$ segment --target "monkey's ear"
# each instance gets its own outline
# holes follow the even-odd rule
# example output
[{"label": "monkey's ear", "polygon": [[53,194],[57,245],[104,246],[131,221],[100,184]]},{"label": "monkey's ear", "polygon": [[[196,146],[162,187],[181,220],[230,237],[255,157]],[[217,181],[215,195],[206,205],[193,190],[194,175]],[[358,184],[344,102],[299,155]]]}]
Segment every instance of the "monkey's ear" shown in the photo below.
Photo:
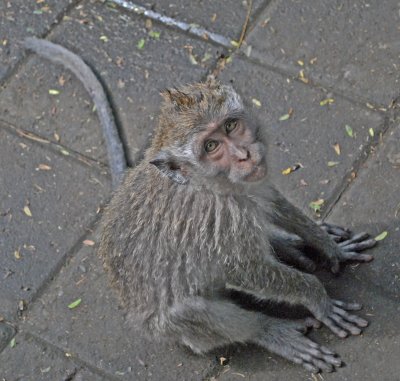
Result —
[{"label": "monkey's ear", "polygon": [[155,166],[165,175],[175,182],[179,184],[186,184],[189,182],[189,178],[184,174],[182,167],[174,157],[167,152],[163,151],[160,151],[153,160],[152,159],[149,163]]}]

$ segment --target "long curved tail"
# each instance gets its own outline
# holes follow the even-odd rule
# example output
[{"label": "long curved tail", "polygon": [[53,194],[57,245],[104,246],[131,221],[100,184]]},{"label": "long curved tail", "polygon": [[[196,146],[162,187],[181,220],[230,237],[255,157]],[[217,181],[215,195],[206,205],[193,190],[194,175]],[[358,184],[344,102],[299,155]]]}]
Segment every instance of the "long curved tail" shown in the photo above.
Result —
[{"label": "long curved tail", "polygon": [[106,144],[108,158],[111,171],[113,188],[120,184],[127,166],[127,162],[124,150],[110,105],[102,85],[89,66],[78,56],[62,46],[43,39],[30,37],[24,40],[24,47],[30,50],[54,63],[60,64],[65,68],[71,71],[81,82],[90,95],[95,106],[98,117],[103,130],[103,134]]}]

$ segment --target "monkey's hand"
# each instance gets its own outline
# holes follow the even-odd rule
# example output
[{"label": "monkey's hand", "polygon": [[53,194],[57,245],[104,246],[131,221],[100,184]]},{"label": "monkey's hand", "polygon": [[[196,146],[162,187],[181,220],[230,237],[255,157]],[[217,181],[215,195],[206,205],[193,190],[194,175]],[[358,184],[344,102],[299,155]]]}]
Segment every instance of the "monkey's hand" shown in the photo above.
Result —
[{"label": "monkey's hand", "polygon": [[349,334],[354,335],[358,335],[362,332],[361,328],[368,326],[368,322],[364,319],[349,313],[346,311],[357,311],[363,307],[357,303],[347,303],[337,300],[327,298],[322,309],[318,307],[318,311],[312,311],[315,317],[329,328],[333,332],[340,337],[343,338],[347,337]]},{"label": "monkey's hand", "polygon": [[335,274],[339,269],[339,264],[347,261],[368,262],[374,259],[372,255],[362,254],[358,252],[374,247],[377,243],[376,239],[371,238],[369,234],[364,232],[354,235],[353,236],[349,230],[339,226],[326,223],[322,223],[320,226],[336,243],[338,247],[336,249],[334,254],[329,259],[331,269]]},{"label": "monkey's hand", "polygon": [[257,339],[256,343],[269,350],[297,364],[301,364],[306,369],[314,373],[322,371],[333,372],[336,367],[340,367],[342,363],[340,358],[332,351],[316,343],[304,336],[309,327],[318,327],[318,322],[311,318],[297,321],[293,320],[278,321],[280,323],[267,328],[265,336]]}]

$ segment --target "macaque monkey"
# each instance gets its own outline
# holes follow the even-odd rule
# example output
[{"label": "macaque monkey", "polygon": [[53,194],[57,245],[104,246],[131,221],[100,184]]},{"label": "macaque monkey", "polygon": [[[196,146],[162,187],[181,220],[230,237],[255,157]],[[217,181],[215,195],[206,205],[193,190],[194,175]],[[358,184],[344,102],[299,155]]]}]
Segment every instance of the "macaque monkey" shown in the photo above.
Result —
[{"label": "macaque monkey", "polygon": [[[296,363],[313,372],[334,370],[342,361],[331,351],[315,343],[304,335],[308,327],[324,324],[340,337],[360,334],[367,321],[347,311],[360,310],[360,305],[331,299],[316,276],[288,265],[312,272],[318,263],[300,249],[308,247],[319,253],[322,263],[334,272],[338,272],[340,263],[349,260],[367,262],[373,257],[357,253],[376,244],[365,233],[352,237],[345,229],[327,224],[318,226],[284,198],[270,182],[267,168],[266,143],[260,126],[245,111],[240,97],[232,88],[211,80],[206,82],[163,91],[164,100],[158,126],[144,159],[136,168],[128,170],[122,186],[117,189],[104,215],[102,235],[99,253],[132,319],[139,320],[149,333],[171,337],[199,354],[230,343],[255,343]],[[303,306],[314,316],[303,320],[285,320],[243,308],[230,299],[227,290],[235,290],[263,300]]]},{"label": "macaque monkey", "polygon": [[[358,253],[375,245],[376,241],[364,233],[353,236],[346,229],[328,224],[317,225],[282,196],[270,181],[267,167],[266,140],[263,129],[246,111],[239,95],[230,86],[222,85],[212,78],[205,82],[162,91],[163,102],[158,126],[143,160],[134,168],[127,170],[122,184],[116,189],[103,217],[99,252],[112,283],[118,291],[130,318],[155,337],[163,336],[183,344],[196,353],[203,353],[231,343],[253,343],[296,363],[313,372],[332,371],[341,366],[341,359],[332,351],[305,337],[306,329],[324,324],[339,337],[360,334],[367,321],[351,312],[362,307],[358,304],[331,299],[319,279],[310,273],[321,264],[336,274],[341,263],[348,261],[369,262],[373,256]],[[274,317],[265,312],[246,309],[230,297],[232,290],[256,299],[305,307],[313,317],[295,320]]]}]

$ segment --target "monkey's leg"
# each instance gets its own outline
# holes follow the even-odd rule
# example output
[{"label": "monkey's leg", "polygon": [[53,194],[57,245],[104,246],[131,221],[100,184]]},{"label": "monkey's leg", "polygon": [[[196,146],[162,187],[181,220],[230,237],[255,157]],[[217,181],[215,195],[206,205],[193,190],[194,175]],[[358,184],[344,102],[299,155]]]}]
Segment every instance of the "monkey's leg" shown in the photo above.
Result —
[{"label": "monkey's leg", "polygon": [[234,266],[229,273],[229,278],[227,282],[227,288],[252,294],[258,298],[278,302],[284,302],[290,305],[301,305],[308,309],[314,316],[317,319],[323,323],[338,336],[343,338],[348,336],[348,334],[359,335],[362,328],[368,325],[367,321],[346,311],[352,311],[361,309],[361,305],[352,303],[347,303],[331,299],[319,279],[313,275],[302,272],[278,262],[272,257],[267,256],[266,261],[262,268],[259,268],[249,276],[247,267]]},{"label": "monkey's leg", "polygon": [[171,308],[169,318],[169,326],[174,335],[178,337],[182,343],[188,346],[196,353],[203,353],[215,348],[232,343],[255,343],[289,360],[301,365],[310,371],[315,372],[322,370],[330,372],[341,365],[341,360],[331,351],[321,346],[304,336],[308,327],[317,326],[317,322],[313,319],[295,321],[272,318],[260,313],[249,311],[241,308],[235,304],[225,300],[211,300],[199,297],[193,297],[175,305]]},{"label": "monkey's leg", "polygon": [[351,241],[347,241],[346,248],[340,246],[331,238],[329,234],[316,223],[310,219],[281,195],[278,191],[274,189],[273,201],[274,205],[273,213],[270,216],[271,222],[284,229],[301,237],[304,241],[305,246],[313,247],[325,260],[329,264],[331,271],[335,273],[339,271],[339,266],[341,262],[354,261],[366,262],[372,260],[373,256],[360,254],[356,251],[358,251],[373,247],[377,242],[364,234],[355,236]]}]

